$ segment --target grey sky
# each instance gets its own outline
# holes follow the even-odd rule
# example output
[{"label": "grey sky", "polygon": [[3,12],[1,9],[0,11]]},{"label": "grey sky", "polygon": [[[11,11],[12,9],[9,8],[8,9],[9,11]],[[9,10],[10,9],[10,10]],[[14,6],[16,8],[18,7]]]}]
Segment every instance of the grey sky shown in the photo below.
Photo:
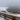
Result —
[{"label": "grey sky", "polygon": [[11,6],[12,10],[14,8],[20,8],[20,0],[0,0],[0,7],[9,7],[10,8]]}]

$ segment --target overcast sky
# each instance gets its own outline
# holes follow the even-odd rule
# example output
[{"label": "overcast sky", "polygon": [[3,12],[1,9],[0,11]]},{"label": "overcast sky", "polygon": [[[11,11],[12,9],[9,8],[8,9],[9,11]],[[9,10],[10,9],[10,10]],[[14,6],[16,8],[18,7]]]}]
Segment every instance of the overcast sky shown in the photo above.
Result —
[{"label": "overcast sky", "polygon": [[16,8],[17,10],[17,8],[20,9],[20,0],[0,0],[0,7],[8,7],[12,9]]}]

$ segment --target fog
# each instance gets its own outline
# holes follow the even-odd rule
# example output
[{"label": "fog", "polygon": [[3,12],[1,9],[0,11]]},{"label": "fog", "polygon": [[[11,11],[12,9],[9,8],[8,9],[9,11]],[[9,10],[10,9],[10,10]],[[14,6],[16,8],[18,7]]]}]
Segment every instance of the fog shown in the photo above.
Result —
[{"label": "fog", "polygon": [[9,9],[20,9],[20,0],[0,0],[0,7],[9,7]]}]

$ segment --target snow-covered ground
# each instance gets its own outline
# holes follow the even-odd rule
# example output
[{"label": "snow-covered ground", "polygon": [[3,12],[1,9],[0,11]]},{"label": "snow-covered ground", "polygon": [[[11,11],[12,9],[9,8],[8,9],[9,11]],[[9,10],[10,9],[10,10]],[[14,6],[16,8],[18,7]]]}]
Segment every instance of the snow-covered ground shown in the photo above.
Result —
[{"label": "snow-covered ground", "polygon": [[0,20],[6,20],[4,18],[0,17]]},{"label": "snow-covered ground", "polygon": [[8,15],[17,16],[15,17],[20,17],[20,14],[18,14],[14,13],[16,14],[8,12]]}]

